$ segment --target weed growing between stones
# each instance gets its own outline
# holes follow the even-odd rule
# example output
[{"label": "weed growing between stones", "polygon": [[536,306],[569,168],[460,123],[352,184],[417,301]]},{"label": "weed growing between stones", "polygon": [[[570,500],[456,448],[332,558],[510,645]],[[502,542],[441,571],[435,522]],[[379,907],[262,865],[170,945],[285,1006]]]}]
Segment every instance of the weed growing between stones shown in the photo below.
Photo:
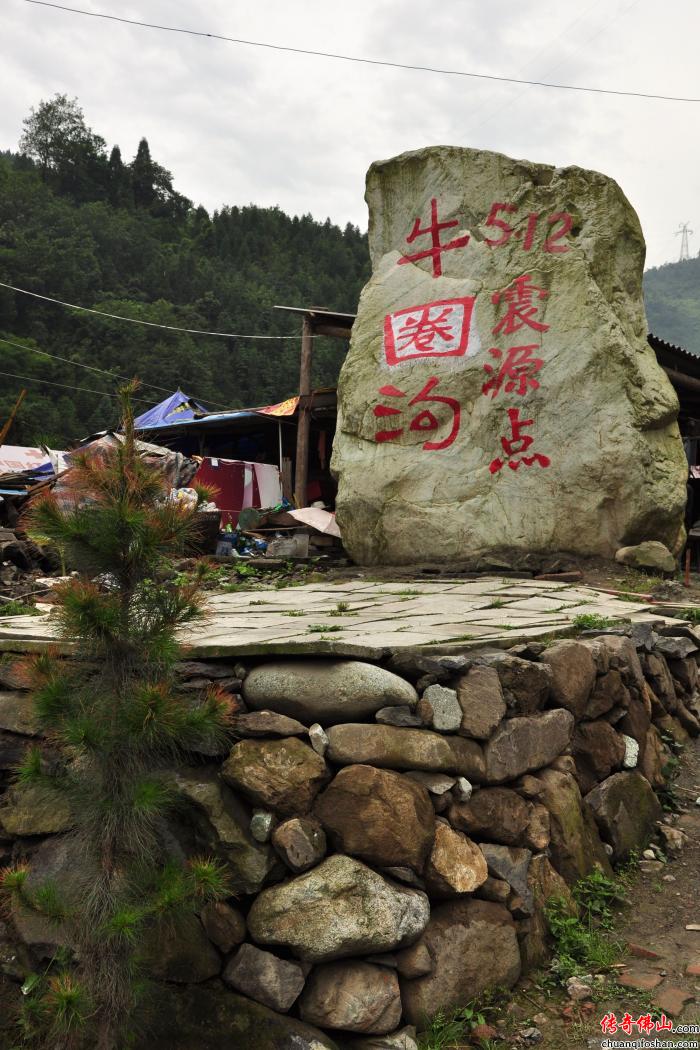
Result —
[{"label": "weed growing between stones", "polygon": [[419,1040],[419,1050],[449,1050],[449,1048],[457,1047],[470,1040],[471,1035],[478,1027],[486,1024],[486,1017],[487,1007],[479,1007],[472,1002],[466,1006],[447,1013],[441,1010],[433,1017],[425,1031],[421,1033]]},{"label": "weed growing between stones", "polygon": [[165,818],[176,799],[164,769],[192,747],[220,746],[228,731],[230,699],[213,688],[194,701],[173,691],[173,666],[179,655],[174,630],[202,615],[201,582],[167,583],[166,559],[181,553],[196,531],[196,512],[166,500],[167,486],[159,471],[142,460],[135,446],[129,388],[123,391],[124,443],[100,457],[75,454],[67,492],[59,498],[49,491],[33,504],[30,525],[64,546],[80,577],[54,590],[60,601],[57,623],[62,637],[74,643],[74,658],[65,662],[44,654],[33,663],[35,715],[53,751],[50,762],[39,747],[30,750],[18,773],[18,783],[69,802],[73,828],[63,843],[68,859],[56,881],[24,864],[1,872],[0,888],[15,913],[29,913],[52,926],[57,943],[65,945],[44,974],[32,976],[26,986],[22,1044],[34,1048],[121,1050],[134,1033],[134,1012],[144,994],[143,961],[160,925],[228,893],[219,863],[203,857],[183,863],[168,856]]},{"label": "weed growing between stones", "polygon": [[583,613],[575,616],[572,620],[572,625],[579,630],[599,630],[618,625],[617,619],[605,617],[594,613]]},{"label": "weed growing between stones", "polygon": [[8,600],[0,603],[0,618],[11,616],[26,615],[39,615],[40,611],[33,605],[28,605],[18,600]]},{"label": "weed growing between stones", "polygon": [[572,915],[570,903],[562,898],[551,898],[545,909],[545,915],[554,944],[555,957],[552,964],[552,970],[560,982],[565,983],[567,979],[585,972],[608,970],[619,957],[623,947],[611,934],[614,924],[613,905],[623,903],[625,898],[622,879],[612,880],[597,870],[576,883],[571,892],[578,907],[578,915]]}]

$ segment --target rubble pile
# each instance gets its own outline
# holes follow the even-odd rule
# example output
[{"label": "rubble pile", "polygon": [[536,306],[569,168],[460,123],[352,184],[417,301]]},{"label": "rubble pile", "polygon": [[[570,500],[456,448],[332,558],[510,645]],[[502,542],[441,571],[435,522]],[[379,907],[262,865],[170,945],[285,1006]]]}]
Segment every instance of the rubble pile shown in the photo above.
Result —
[{"label": "rubble pile", "polygon": [[[47,589],[44,578],[60,571],[60,559],[56,551],[50,548],[41,546],[29,538],[23,530],[0,527],[0,598],[14,599],[19,600],[45,593]],[[2,614],[2,603],[0,599],[0,617]]]},{"label": "rubble pile", "polygon": [[[231,872],[231,898],[206,907],[188,923],[165,930],[148,965],[163,997],[149,1049],[201,1043],[224,1050],[235,1036],[257,1050],[416,1048],[415,1032],[436,1011],[472,1000],[488,989],[509,987],[548,956],[544,903],[555,895],[574,903],[567,886],[596,869],[605,871],[658,838],[663,846],[673,833],[660,803],[677,743],[700,733],[698,686],[700,639],[691,628],[642,624],[566,639],[435,657],[408,648],[380,663],[307,657],[231,663],[221,660],[189,660],[179,665],[179,688],[193,691],[214,682],[234,698],[233,739],[220,755],[196,754],[170,774],[182,798],[170,836],[173,850],[217,855]],[[10,783],[12,769],[36,738],[24,659],[9,652],[0,663],[0,865],[30,859],[33,880],[50,872],[66,892],[79,859],[72,854],[69,811]],[[0,931],[0,981],[20,983],[65,941],[61,931],[16,908]]]}]

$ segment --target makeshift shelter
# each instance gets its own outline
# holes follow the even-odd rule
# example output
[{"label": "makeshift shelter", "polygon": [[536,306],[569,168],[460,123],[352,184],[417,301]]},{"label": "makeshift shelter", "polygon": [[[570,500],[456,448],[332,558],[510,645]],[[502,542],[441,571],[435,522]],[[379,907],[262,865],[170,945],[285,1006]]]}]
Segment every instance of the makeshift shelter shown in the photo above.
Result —
[{"label": "makeshift shelter", "polygon": [[[284,496],[291,500],[293,471],[297,452],[297,431],[301,412],[299,397],[293,397],[276,404],[252,408],[200,413],[187,409],[194,401],[180,391],[134,421],[139,432],[162,445],[212,461],[261,465],[274,465],[279,470]],[[335,428],[336,412],[335,390],[317,390],[309,397],[310,431],[307,499],[310,503],[321,499],[328,506],[334,505],[335,485],[329,471],[329,462]],[[175,400],[176,410],[163,408],[179,396],[180,400]]]},{"label": "makeshift shelter", "polygon": [[209,410],[201,403],[185,394],[178,387],[178,390],[155,406],[143,413],[134,420],[135,429],[151,429],[192,420],[207,414]]}]

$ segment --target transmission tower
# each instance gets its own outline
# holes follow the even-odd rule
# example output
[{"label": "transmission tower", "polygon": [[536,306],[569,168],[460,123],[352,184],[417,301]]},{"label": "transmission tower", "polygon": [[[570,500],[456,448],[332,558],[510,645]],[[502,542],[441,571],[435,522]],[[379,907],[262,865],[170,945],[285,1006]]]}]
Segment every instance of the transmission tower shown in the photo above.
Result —
[{"label": "transmission tower", "polygon": [[679,261],[684,261],[689,259],[689,235],[694,233],[689,227],[689,223],[687,222],[681,224],[676,232],[676,236],[681,236],[681,243]]}]

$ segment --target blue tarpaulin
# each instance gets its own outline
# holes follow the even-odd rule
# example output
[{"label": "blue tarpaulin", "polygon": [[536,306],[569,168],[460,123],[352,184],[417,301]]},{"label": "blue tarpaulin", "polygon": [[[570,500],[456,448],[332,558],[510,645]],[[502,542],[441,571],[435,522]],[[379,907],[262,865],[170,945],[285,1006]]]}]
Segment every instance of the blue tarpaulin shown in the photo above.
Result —
[{"label": "blue tarpaulin", "polygon": [[203,405],[178,389],[174,394],[136,418],[134,422],[135,429],[142,429],[160,427],[194,420],[195,416],[206,414],[209,410]]}]

